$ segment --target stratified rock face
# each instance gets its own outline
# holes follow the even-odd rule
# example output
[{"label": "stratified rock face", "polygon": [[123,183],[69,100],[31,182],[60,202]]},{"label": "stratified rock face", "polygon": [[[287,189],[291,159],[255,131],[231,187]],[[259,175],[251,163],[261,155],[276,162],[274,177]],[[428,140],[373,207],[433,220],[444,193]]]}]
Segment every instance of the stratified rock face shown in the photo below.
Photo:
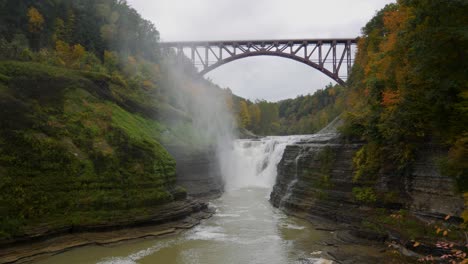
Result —
[{"label": "stratified rock face", "polygon": [[188,152],[182,149],[173,147],[169,147],[168,150],[175,159],[176,161],[176,166],[177,184],[185,188],[189,196],[200,198],[208,198],[222,194],[223,186],[221,173],[216,161],[216,157],[214,151],[192,152]]},{"label": "stratified rock face", "polygon": [[444,217],[446,215],[460,216],[464,208],[464,202],[460,195],[456,190],[456,184],[454,179],[440,174],[437,166],[437,162],[441,156],[446,155],[447,151],[431,144],[427,144],[425,147],[419,150],[418,157],[414,165],[412,174],[408,182],[408,187],[412,200],[409,206],[412,211],[422,216]]},{"label": "stratified rock face", "polygon": [[[278,173],[275,186],[271,194],[271,202],[276,207],[280,207],[291,213],[309,218],[324,218],[343,223],[354,223],[359,222],[366,216],[364,207],[355,200],[352,189],[357,186],[353,182],[353,168],[352,159],[356,151],[362,147],[362,143],[346,143],[335,133],[313,135],[309,139],[287,146],[282,159],[278,166]],[[445,150],[429,145],[425,148],[420,150],[411,174],[404,177],[396,177],[390,174],[380,174],[374,188],[378,194],[393,193],[398,196],[391,202],[378,201],[376,206],[394,209],[406,209],[422,217],[429,218],[440,218],[446,215],[459,216],[465,207],[462,196],[456,192],[454,180],[439,173],[437,166],[437,158],[443,154]]]},{"label": "stratified rock face", "polygon": [[[352,193],[353,181],[352,156],[360,148],[361,144],[345,144],[338,139],[336,134],[330,134],[314,135],[309,139],[286,147],[282,160],[278,165],[278,173],[276,183],[271,194],[271,202],[276,207],[281,207],[289,212],[299,214],[304,213],[309,217],[325,218],[341,222],[353,222],[358,220],[358,205],[354,202]],[[328,169],[323,167],[324,155],[327,151],[331,164]]]}]

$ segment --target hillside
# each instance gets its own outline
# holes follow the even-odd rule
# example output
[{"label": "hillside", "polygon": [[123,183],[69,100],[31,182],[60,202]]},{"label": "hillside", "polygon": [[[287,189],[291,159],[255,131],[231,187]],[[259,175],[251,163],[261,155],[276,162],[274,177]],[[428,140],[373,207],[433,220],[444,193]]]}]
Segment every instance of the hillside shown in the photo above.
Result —
[{"label": "hillside", "polygon": [[[223,98],[228,98],[230,94],[198,76],[193,65],[159,54],[159,33],[151,22],[144,19],[124,1],[111,0],[95,1],[0,1],[0,177],[0,241],[62,230],[78,230],[91,226],[130,225],[138,219],[155,216],[162,205],[186,198],[186,190],[176,184],[176,162],[166,149],[176,149],[188,155],[211,151],[215,134],[199,129],[219,118],[224,118],[219,123],[230,122]],[[218,117],[210,118],[208,109],[199,109],[203,102],[209,109],[217,109]]]},{"label": "hillside", "polygon": [[328,84],[324,89],[320,89],[312,94],[304,95],[299,96],[293,99],[288,99],[277,102],[270,102],[263,100],[258,100],[254,102],[238,97],[234,99],[235,105],[234,112],[236,113],[237,123],[241,129],[246,129],[258,135],[289,135],[312,134],[317,132],[331,122],[344,111],[346,103],[346,97],[344,96],[346,88],[339,85]]}]

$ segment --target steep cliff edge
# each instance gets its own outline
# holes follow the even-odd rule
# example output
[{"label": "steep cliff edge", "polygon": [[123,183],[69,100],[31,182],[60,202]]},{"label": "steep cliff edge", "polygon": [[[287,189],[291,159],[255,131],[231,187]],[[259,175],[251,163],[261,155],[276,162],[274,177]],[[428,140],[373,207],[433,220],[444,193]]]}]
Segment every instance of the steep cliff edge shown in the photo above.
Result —
[{"label": "steep cliff edge", "polygon": [[[338,221],[350,222],[361,219],[360,213],[350,211],[349,208],[359,208],[362,204],[357,202],[353,194],[353,189],[356,185],[353,180],[353,156],[363,144],[357,143],[346,143],[337,136],[318,134],[309,139],[287,146],[282,159],[278,166],[278,174],[276,184],[271,195],[271,201],[276,207],[283,206],[288,210],[298,210],[310,213],[310,217],[323,217]],[[382,174],[375,186],[376,190],[382,193],[399,195],[383,202],[379,205],[393,209],[407,209],[414,213],[423,217],[442,218],[447,215],[460,216],[464,209],[464,201],[462,195],[456,192],[456,182],[451,178],[440,174],[437,168],[436,160],[441,150],[429,145],[420,151],[412,173],[403,178],[393,179],[392,175]],[[324,162],[331,162],[330,169],[325,168]]]},{"label": "steep cliff edge", "polygon": [[[281,161],[278,166],[278,173],[275,185],[271,194],[271,202],[275,207],[279,207],[289,213],[317,222],[330,221],[348,226],[355,230],[370,230],[380,234],[372,238],[384,239],[392,236],[404,239],[405,242],[416,239],[427,240],[436,233],[432,227],[426,224],[444,220],[447,215],[451,216],[449,222],[457,224],[462,223],[461,215],[464,209],[464,200],[462,195],[456,192],[456,182],[451,178],[440,174],[437,165],[437,158],[444,153],[443,149],[427,144],[425,148],[419,150],[417,158],[410,173],[404,176],[397,177],[387,172],[380,172],[369,194],[354,179],[353,156],[364,145],[359,142],[346,142],[336,131],[336,123],[321,132],[286,147]],[[363,197],[372,201],[365,203]]]}]

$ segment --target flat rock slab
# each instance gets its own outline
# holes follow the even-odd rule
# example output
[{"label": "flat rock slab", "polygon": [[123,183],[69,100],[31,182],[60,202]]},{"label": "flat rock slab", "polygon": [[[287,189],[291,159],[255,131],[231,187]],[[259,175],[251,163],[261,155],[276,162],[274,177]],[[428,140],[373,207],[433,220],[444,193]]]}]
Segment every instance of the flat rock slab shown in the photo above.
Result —
[{"label": "flat rock slab", "polygon": [[106,231],[84,232],[72,234],[66,234],[36,242],[14,245],[10,247],[0,248],[0,264],[15,263],[23,263],[32,261],[39,258],[64,252],[71,249],[91,245],[106,245],[118,243],[130,240],[175,234],[183,230],[191,228],[199,224],[202,219],[205,219],[213,215],[210,209],[205,212],[201,211],[192,214],[181,220],[166,223],[157,225],[151,225]]}]

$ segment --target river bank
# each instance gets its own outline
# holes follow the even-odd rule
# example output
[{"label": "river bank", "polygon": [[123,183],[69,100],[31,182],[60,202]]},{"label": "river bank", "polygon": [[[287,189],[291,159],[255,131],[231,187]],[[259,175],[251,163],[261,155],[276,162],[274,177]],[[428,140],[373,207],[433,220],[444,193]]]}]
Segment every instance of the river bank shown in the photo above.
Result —
[{"label": "river bank", "polygon": [[117,264],[124,263],[166,263],[176,264],[199,263],[207,264],[230,263],[258,263],[279,264],[292,263],[296,264],[363,263],[375,263],[381,261],[388,263],[403,263],[399,257],[392,254],[392,250],[386,249],[382,244],[365,241],[345,241],[335,225],[333,230],[323,229],[324,225],[317,225],[299,218],[285,215],[282,211],[271,206],[268,201],[269,188],[255,187],[247,187],[226,191],[221,197],[211,201],[210,206],[216,209],[216,214],[193,228],[167,236],[137,240],[114,244],[105,247],[93,245],[72,250],[51,257],[38,262],[38,264],[83,263]]},{"label": "river bank", "polygon": [[53,230],[44,233],[40,230],[20,240],[5,242],[0,246],[0,263],[25,263],[35,261],[76,248],[93,245],[100,246],[114,244],[126,241],[150,237],[158,237],[177,234],[183,230],[189,229],[199,224],[201,220],[211,217],[214,213],[213,209],[209,208],[207,203],[194,200],[186,200],[184,201],[174,202],[160,207],[152,216],[138,219],[138,215],[133,219],[127,219],[116,222],[98,226],[65,227],[63,230]]}]

